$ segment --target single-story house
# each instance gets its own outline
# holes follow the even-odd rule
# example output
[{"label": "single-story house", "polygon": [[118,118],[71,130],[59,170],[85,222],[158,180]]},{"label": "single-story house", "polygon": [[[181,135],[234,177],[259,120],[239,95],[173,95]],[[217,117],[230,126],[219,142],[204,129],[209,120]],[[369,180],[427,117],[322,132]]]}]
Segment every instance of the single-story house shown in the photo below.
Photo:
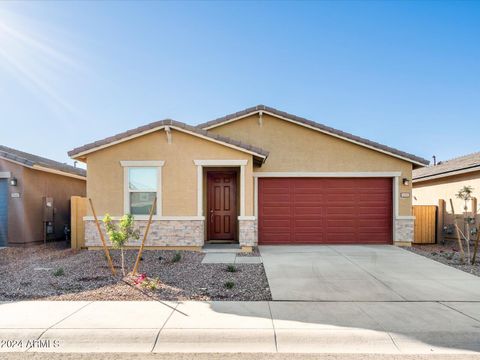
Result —
[{"label": "single-story house", "polygon": [[70,197],[74,195],[85,196],[86,188],[86,170],[72,166],[0,145],[0,246],[24,246],[64,237],[64,226],[70,224]]},{"label": "single-story house", "polygon": [[[246,248],[259,244],[386,244],[409,245],[413,239],[413,224],[411,196],[412,169],[428,165],[427,160],[399,150],[263,105],[259,105],[197,126],[192,126],[172,120],[158,121],[69,151],[71,158],[87,163],[87,196],[91,198],[99,216],[108,213],[116,220],[125,213],[132,213],[142,229],[146,226],[150,206],[156,196],[158,200],[147,246],[198,249],[206,243],[232,242]],[[90,213],[85,219],[86,246],[94,247],[102,244]]]},{"label": "single-story house", "polygon": [[[438,205],[440,200],[445,200],[447,203],[446,207],[449,212],[451,211],[449,201],[451,198],[454,204],[455,213],[459,214],[463,213],[465,204],[463,200],[459,199],[454,195],[464,186],[470,186],[474,189],[473,196],[480,197],[480,152],[475,153],[441,162],[435,165],[417,169],[413,171],[413,205]],[[467,202],[467,211],[472,213],[472,202]]]}]

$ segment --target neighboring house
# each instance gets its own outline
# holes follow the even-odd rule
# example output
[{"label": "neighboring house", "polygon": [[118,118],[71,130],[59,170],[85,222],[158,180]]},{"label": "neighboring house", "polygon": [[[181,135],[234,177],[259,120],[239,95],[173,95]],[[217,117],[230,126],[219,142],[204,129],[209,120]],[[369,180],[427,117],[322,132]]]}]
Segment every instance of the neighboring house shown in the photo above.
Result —
[{"label": "neighboring house", "polygon": [[[413,205],[438,205],[440,198],[447,202],[446,207],[448,212],[451,212],[449,201],[452,198],[456,214],[462,214],[465,204],[463,200],[456,198],[455,194],[464,186],[472,186],[474,190],[473,196],[480,198],[480,152],[471,154],[445,161],[433,166],[417,169],[413,173],[413,194],[414,198]],[[472,211],[471,202],[468,202],[468,212]]]},{"label": "neighboring house", "polygon": [[58,239],[64,237],[64,225],[70,223],[70,197],[74,195],[85,196],[86,186],[86,174],[85,170],[3,146],[0,146],[0,246],[24,246],[42,242],[47,239]]},{"label": "neighboring house", "polygon": [[[209,242],[233,242],[247,248],[259,244],[386,244],[409,245],[413,238],[413,219],[411,211],[411,183],[412,169],[428,164],[427,160],[263,105],[259,105],[194,127],[171,120],[158,121],[69,151],[71,158],[88,163],[87,194],[93,200],[97,214],[110,213],[116,220],[124,213],[134,214],[138,224],[144,229],[147,221],[149,208],[156,195],[158,200],[147,246],[198,248]],[[85,218],[86,246],[93,247],[101,244],[91,215]]]}]

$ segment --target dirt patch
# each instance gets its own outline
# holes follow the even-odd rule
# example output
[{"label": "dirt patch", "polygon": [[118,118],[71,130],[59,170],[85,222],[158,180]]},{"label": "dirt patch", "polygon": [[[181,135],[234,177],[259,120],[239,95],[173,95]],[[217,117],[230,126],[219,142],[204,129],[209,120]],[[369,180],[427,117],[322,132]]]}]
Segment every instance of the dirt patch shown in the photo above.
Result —
[{"label": "dirt patch", "polygon": [[[2,250],[0,258],[0,300],[20,300],[31,299],[54,300],[223,300],[258,301],[271,300],[271,295],[264,269],[262,264],[236,264],[236,272],[229,272],[225,264],[201,264],[204,254],[199,252],[183,251],[178,252],[181,256],[179,261],[174,261],[176,251],[146,250],[143,255],[138,273],[145,273],[155,284],[153,289],[135,283],[136,277],[122,277],[120,267],[120,252],[116,250],[110,251],[118,273],[116,277],[111,276],[103,251],[76,250],[68,249],[59,244],[26,248],[9,248]],[[137,250],[126,250],[127,269],[131,271],[137,254]],[[233,287],[227,288],[229,282],[233,282]]]},{"label": "dirt patch", "polygon": [[[477,254],[477,260],[475,265],[471,265],[467,260],[468,263],[462,263],[458,245],[455,241],[447,241],[444,245],[440,244],[424,245],[414,245],[411,247],[406,249],[413,252],[444,264],[450,266],[454,267],[465,272],[478,276],[480,276],[480,254]],[[473,244],[472,242],[471,250],[473,255]]]}]

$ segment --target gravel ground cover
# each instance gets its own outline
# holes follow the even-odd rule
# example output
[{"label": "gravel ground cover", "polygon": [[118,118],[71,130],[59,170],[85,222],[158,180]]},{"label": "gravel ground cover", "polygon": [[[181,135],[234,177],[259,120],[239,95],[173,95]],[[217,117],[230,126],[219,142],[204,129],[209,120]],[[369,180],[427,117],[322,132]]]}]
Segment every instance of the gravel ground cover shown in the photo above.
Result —
[{"label": "gravel ground cover", "polygon": [[[147,276],[140,284],[142,278],[127,276],[122,278],[120,266],[120,252],[112,249],[111,254],[118,274],[114,278],[110,272],[103,251],[75,250],[67,248],[61,242],[28,248],[8,248],[0,251],[0,301],[33,299],[50,300],[227,300],[258,301],[271,300],[271,295],[264,269],[262,264],[237,264],[233,269],[224,264],[201,264],[204,254],[200,252],[147,250],[143,253],[139,271]],[[126,265],[128,271],[132,269],[137,254],[137,250],[126,250]]]},{"label": "gravel ground cover", "polygon": [[[471,265],[469,262],[466,264],[462,263],[458,248],[458,244],[454,241],[447,241],[444,245],[440,244],[422,245],[415,245],[409,248],[405,248],[405,249],[439,262],[456,268],[465,272],[478,276],[480,276],[480,254],[477,254],[477,260],[475,265]],[[473,255],[473,243],[470,248]]]}]

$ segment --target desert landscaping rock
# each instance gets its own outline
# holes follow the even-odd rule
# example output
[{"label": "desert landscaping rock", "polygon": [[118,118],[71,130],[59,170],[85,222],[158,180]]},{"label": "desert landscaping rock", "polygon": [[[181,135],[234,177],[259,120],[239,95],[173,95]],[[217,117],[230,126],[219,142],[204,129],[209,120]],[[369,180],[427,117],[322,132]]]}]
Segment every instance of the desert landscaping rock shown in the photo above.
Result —
[{"label": "desert landscaping rock", "polygon": [[[149,290],[135,284],[135,278],[128,276],[122,279],[120,265],[120,255],[118,250],[112,250],[111,254],[117,271],[117,277],[111,276],[103,251],[72,250],[59,243],[29,248],[10,248],[3,250],[0,259],[0,301],[36,299],[47,300],[227,300],[256,301],[271,300],[271,295],[264,269],[262,264],[238,264],[234,273],[228,272],[226,264],[201,264],[204,254],[199,252],[181,251],[181,259],[177,262],[172,261],[176,251],[144,250],[138,273],[146,273],[149,279],[158,279],[158,287],[154,290]],[[127,271],[131,271],[137,254],[137,250],[126,250]],[[226,289],[224,284],[230,280],[236,285],[231,289]],[[57,269],[63,269],[63,275],[54,276]],[[34,271],[39,268],[52,270]]]},{"label": "desert landscaping rock", "polygon": [[[447,241],[444,245],[440,244],[424,245],[416,245],[406,249],[420,255],[458,269],[476,276],[480,276],[480,252],[477,256],[475,265],[471,265],[466,256],[466,260],[465,263],[461,261],[461,258],[457,243],[454,241]],[[473,242],[470,249],[473,255]]]}]

